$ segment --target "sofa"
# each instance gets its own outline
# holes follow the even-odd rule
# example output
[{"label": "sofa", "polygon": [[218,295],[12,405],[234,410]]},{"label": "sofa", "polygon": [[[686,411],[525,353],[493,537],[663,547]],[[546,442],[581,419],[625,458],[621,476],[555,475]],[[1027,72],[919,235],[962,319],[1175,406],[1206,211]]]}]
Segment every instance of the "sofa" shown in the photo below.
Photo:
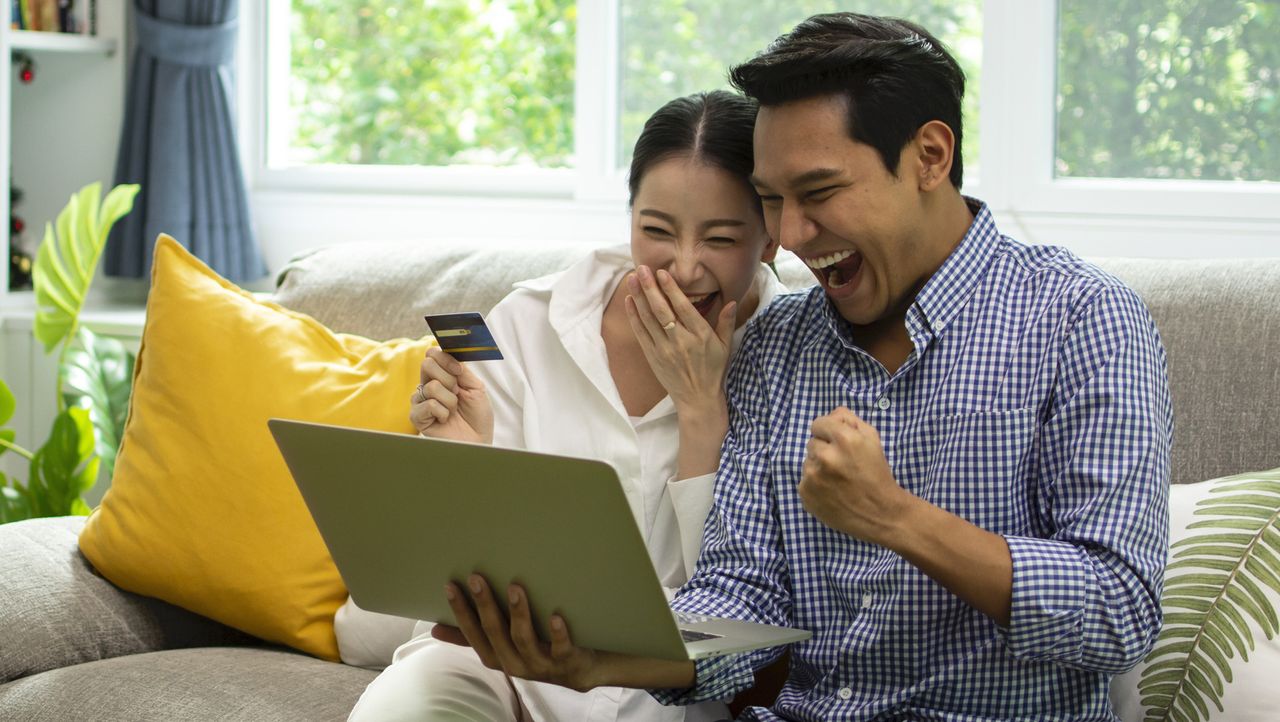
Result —
[{"label": "sofa", "polygon": [[[76,546],[83,517],[31,520],[0,526],[0,720],[343,720],[376,671],[325,661],[261,641],[167,603],[121,590],[96,573]],[[1280,464],[1280,259],[1210,260],[1097,259],[1100,266],[1134,286],[1152,310],[1167,349],[1176,420],[1172,481],[1177,485]],[[278,275],[273,299],[283,306],[309,314],[334,330],[380,339],[423,336],[422,313],[489,309],[516,281],[563,268],[590,248],[582,244],[528,245],[468,241],[451,243],[360,243],[323,248],[294,258]],[[811,274],[792,256],[779,259],[778,273],[791,289],[811,285]]]}]

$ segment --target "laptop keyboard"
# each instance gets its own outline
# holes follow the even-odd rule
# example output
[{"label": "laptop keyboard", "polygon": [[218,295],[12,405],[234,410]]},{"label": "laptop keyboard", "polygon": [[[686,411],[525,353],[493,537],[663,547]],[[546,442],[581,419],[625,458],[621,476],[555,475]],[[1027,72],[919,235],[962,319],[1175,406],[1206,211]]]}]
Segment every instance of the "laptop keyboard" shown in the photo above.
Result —
[{"label": "laptop keyboard", "polygon": [[711,634],[684,629],[680,629],[682,640],[687,643],[711,639],[716,639],[721,637],[722,635]]}]

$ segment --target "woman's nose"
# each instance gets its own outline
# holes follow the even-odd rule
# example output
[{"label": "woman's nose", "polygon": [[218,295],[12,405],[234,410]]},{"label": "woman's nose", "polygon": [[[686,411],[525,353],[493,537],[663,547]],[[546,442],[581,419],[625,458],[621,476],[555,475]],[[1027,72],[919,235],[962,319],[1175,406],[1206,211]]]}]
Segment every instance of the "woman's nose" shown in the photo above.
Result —
[{"label": "woman's nose", "polygon": [[696,251],[686,250],[677,250],[669,265],[668,270],[679,285],[686,288],[700,277],[702,270],[701,262]]}]

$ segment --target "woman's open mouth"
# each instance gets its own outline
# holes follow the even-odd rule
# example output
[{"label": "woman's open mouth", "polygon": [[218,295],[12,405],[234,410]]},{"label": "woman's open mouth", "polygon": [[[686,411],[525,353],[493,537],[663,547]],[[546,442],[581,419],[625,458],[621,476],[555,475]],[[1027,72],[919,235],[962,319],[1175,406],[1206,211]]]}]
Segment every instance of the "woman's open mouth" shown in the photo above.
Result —
[{"label": "woman's open mouth", "polygon": [[687,294],[687,298],[697,311],[701,315],[705,318],[712,309],[720,296],[720,292],[717,291],[705,294]]},{"label": "woman's open mouth", "polygon": [[817,257],[804,259],[806,264],[827,290],[832,291],[843,289],[854,281],[862,265],[863,258],[860,253],[852,250],[845,250]]}]

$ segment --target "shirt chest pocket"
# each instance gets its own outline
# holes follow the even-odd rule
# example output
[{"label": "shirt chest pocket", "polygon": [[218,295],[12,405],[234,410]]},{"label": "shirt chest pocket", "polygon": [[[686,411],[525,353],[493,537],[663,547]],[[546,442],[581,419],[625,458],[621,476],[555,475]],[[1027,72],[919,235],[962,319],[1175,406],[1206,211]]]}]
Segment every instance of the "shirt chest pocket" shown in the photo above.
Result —
[{"label": "shirt chest pocket", "polygon": [[994,533],[1023,533],[1030,527],[1036,485],[1034,481],[1034,454],[1038,415],[1033,407],[1006,411],[971,413],[926,418],[914,434],[915,452],[910,454],[898,478],[909,491]]}]

